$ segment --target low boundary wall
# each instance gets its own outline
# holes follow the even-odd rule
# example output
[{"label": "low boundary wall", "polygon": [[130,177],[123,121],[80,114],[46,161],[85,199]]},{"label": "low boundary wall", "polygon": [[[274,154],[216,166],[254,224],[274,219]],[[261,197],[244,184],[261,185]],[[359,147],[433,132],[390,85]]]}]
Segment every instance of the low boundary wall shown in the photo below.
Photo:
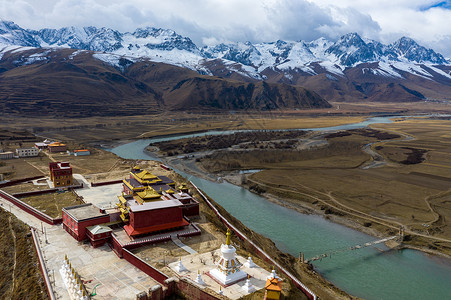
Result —
[{"label": "low boundary wall", "polygon": [[166,286],[165,282],[169,277],[155,268],[148,264],[143,260],[128,250],[124,248],[123,251],[123,258],[130,263],[151,277],[161,284]]},{"label": "low boundary wall", "polygon": [[258,246],[254,243],[233,225],[223,216],[220,213],[216,208],[201,191],[197,187],[194,183],[190,181],[190,182],[199,194],[200,194],[207,204],[214,212],[223,223],[228,227],[234,231],[237,236],[246,241],[254,248],[261,258],[267,261],[269,261],[284,273],[293,283],[297,288],[301,289],[308,298],[312,300],[316,300],[317,296],[292,274],[284,268],[276,261],[267,254]]},{"label": "low boundary wall", "polygon": [[[171,233],[161,236],[154,238],[150,238],[142,239],[138,241],[133,241],[125,244],[121,244],[113,235],[112,237],[113,249],[119,257],[123,257],[123,249],[127,249],[129,250],[134,249],[150,244],[154,244],[163,242],[167,241],[171,241]],[[193,223],[189,224],[194,227],[194,230],[190,230],[190,231],[179,234],[177,234],[177,237],[185,237],[196,236],[201,234],[201,230]]]},{"label": "low boundary wall", "polygon": [[41,251],[40,248],[39,243],[35,229],[31,226],[31,231],[35,248],[38,258],[40,268],[43,275],[45,284],[49,295],[50,300],[56,300],[56,298],[54,294],[50,280],[47,270],[45,266],[45,262]]},{"label": "low boundary wall", "polygon": [[46,194],[56,192],[62,189],[63,188],[69,188],[67,189],[74,191],[72,190],[83,188],[83,184],[78,184],[80,185],[74,185],[65,187],[57,188],[53,188],[41,190],[32,191],[26,192],[16,193],[11,196],[18,197],[25,197],[37,195]]},{"label": "low boundary wall", "polygon": [[14,185],[25,182],[38,179],[45,178],[45,176],[41,175],[39,176],[29,177],[25,178],[8,181],[4,183],[0,184],[0,188]]},{"label": "low boundary wall", "polygon": [[187,281],[183,279],[181,279],[176,282],[176,286],[180,293],[187,299],[191,299],[210,300],[218,300],[218,298],[206,292],[198,287]]},{"label": "low boundary wall", "polygon": [[91,187],[101,186],[115,184],[124,182],[123,181],[121,178],[120,180],[116,180],[101,182],[96,182],[98,183],[91,182]]},{"label": "low boundary wall", "polygon": [[40,211],[26,203],[7,193],[1,190],[0,191],[0,197],[1,197],[15,205],[24,211],[34,216],[40,220],[45,222],[51,225],[59,224],[62,222],[62,218],[59,218],[55,219]]}]

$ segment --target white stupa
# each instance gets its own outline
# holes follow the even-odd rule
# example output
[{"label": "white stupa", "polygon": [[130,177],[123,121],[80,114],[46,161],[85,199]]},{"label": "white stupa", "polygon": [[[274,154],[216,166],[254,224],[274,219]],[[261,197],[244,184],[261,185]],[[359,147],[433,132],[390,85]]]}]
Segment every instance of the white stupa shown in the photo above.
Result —
[{"label": "white stupa", "polygon": [[273,268],[271,272],[267,277],[267,279],[271,280],[272,279],[282,280],[276,273],[274,267]]},{"label": "white stupa", "polygon": [[242,291],[243,290],[247,293],[251,293],[255,291],[255,288],[250,281],[249,274],[248,276],[244,286],[242,287]]},{"label": "white stupa", "polygon": [[244,264],[245,267],[250,268],[255,268],[256,266],[256,265],[253,261],[249,253],[248,259]]},{"label": "white stupa", "polygon": [[226,244],[222,244],[220,249],[221,251],[221,257],[215,263],[217,267],[214,269],[210,270],[209,274],[221,284],[224,286],[227,286],[247,278],[247,274],[240,269],[242,264],[239,262],[235,256],[236,250],[231,244],[231,232],[229,228],[227,231],[227,237]]},{"label": "white stupa", "polygon": [[201,276],[200,272],[198,270],[198,272],[195,282],[201,285],[206,285]]},{"label": "white stupa", "polygon": [[179,273],[186,271],[188,271],[182,263],[181,260],[181,256],[180,259],[178,263],[175,267],[175,270]]}]

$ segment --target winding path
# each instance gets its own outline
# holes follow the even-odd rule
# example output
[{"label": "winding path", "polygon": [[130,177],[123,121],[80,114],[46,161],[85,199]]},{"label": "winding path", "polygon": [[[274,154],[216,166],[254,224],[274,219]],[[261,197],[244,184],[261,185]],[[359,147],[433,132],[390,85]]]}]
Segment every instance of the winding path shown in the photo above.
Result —
[{"label": "winding path", "polygon": [[370,127],[373,129],[379,130],[396,134],[400,135],[404,138],[398,139],[382,140],[366,144],[362,147],[362,151],[370,155],[373,159],[369,163],[365,164],[360,168],[367,169],[379,167],[383,166],[388,164],[384,156],[373,150],[372,146],[376,144],[383,143],[398,142],[402,142],[416,139],[414,136],[401,132],[383,129],[375,127]]},{"label": "winding path", "polygon": [[[385,140],[373,142],[363,146],[362,150],[372,156],[373,161],[363,166],[362,169],[366,169],[378,167],[382,166],[387,164],[387,162],[384,157],[384,156],[378,153],[372,149],[372,145],[380,143],[400,142],[416,140],[416,137],[412,135],[403,132],[374,127],[371,128],[400,135],[405,138],[399,139]],[[432,224],[439,221],[441,215],[433,209],[432,204],[431,206],[430,200],[434,198],[440,194],[435,194],[437,195],[433,195],[425,197],[424,200],[428,209],[429,209],[434,216],[433,220],[426,222],[426,224]],[[428,237],[427,235],[423,235],[418,233],[414,233],[424,237]],[[444,239],[436,238],[442,240]]]},{"label": "winding path", "polygon": [[[405,224],[395,221],[391,220],[387,220],[383,218],[374,216],[350,207],[344,204],[339,201],[333,196],[331,191],[325,193],[300,184],[297,182],[294,183],[306,189],[309,189],[318,194],[324,195],[328,197],[330,201],[327,201],[313,195],[307,193],[301,192],[297,190],[291,186],[277,187],[261,182],[250,179],[247,181],[276,190],[284,191],[289,190],[294,193],[311,198],[328,206],[352,216],[365,219],[382,225],[393,229],[398,230],[402,227],[405,227]],[[429,239],[433,240],[437,240],[451,243],[450,239],[443,238],[431,236],[413,231],[406,228],[404,232],[408,234],[419,236]]]}]

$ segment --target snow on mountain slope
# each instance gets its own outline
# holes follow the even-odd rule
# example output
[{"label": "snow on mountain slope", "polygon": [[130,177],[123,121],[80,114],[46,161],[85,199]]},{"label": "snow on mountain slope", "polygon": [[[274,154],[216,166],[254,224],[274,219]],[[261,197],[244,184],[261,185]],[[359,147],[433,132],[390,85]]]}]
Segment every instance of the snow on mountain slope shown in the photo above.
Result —
[{"label": "snow on mountain slope", "polygon": [[0,20],[0,44],[8,45],[27,46],[36,47],[40,47],[40,45],[33,33],[23,29],[17,25],[13,22],[9,21],[4,21]]},{"label": "snow on mountain slope", "polygon": [[[29,47],[60,47],[94,51],[132,58],[146,57],[154,61],[167,63],[191,69],[203,74],[215,74],[208,66],[211,60],[221,60],[223,66],[232,72],[258,80],[265,78],[262,74],[265,70],[272,70],[278,73],[284,73],[288,79],[293,78],[291,72],[297,72],[307,75],[316,75],[324,72],[344,77],[344,70],[365,63],[378,63],[377,67],[366,68],[365,70],[375,75],[390,78],[404,78],[403,72],[431,80],[437,74],[450,80],[446,72],[430,68],[434,65],[448,65],[449,63],[442,55],[419,45],[410,38],[404,37],[387,46],[377,41],[362,38],[356,33],[349,33],[334,42],[321,38],[311,42],[297,41],[280,41],[269,43],[262,43],[240,42],[204,47],[200,49],[187,37],[183,37],[172,30],[151,27],[139,28],[132,32],[123,33],[109,28],[83,27],[68,27],[57,29],[25,30],[12,22],[0,21],[0,46],[1,54],[11,50],[10,45]],[[104,60],[119,68],[118,61],[114,55],[107,59],[105,55],[95,55],[96,58]],[[427,68],[435,72],[430,73]]]}]

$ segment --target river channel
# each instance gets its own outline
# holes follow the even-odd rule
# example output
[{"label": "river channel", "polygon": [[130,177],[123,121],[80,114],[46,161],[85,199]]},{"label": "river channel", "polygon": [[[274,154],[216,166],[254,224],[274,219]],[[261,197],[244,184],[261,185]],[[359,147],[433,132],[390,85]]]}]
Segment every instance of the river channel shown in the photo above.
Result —
[{"label": "river channel", "polygon": [[[315,269],[327,279],[350,294],[367,299],[451,299],[451,262],[446,259],[433,256],[418,251],[407,249],[399,250],[391,250],[380,244],[375,246],[341,253],[314,263]],[[245,189],[226,182],[219,183],[210,181],[175,170],[190,180],[249,228],[273,240],[279,249],[295,256],[301,251],[309,258],[329,251],[357,245],[376,240],[377,238],[329,221],[320,216],[302,214],[290,209],[275,204]],[[125,159],[157,159],[144,152],[145,147],[154,142],[211,134],[226,134],[234,131],[223,132],[213,131],[211,132],[140,140],[122,145],[108,150]],[[390,117],[376,117],[360,123],[324,128],[305,129],[309,130],[340,130],[361,128],[374,123],[390,123]]]}]

